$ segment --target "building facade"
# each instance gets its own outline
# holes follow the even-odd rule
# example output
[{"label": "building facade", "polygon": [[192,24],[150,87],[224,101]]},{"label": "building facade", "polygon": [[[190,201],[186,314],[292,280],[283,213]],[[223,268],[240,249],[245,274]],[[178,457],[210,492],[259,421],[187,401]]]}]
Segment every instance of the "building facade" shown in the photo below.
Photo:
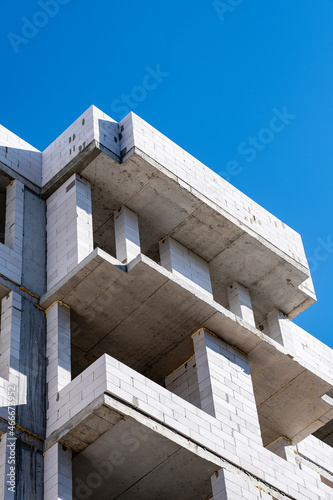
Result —
[{"label": "building facade", "polygon": [[37,150],[5,128],[0,126],[0,284],[1,314],[0,359],[0,499],[39,500],[97,499],[102,500],[221,500],[255,499],[333,500],[333,351],[291,321],[316,300],[301,236],[131,112],[118,123],[92,106],[43,152]]}]

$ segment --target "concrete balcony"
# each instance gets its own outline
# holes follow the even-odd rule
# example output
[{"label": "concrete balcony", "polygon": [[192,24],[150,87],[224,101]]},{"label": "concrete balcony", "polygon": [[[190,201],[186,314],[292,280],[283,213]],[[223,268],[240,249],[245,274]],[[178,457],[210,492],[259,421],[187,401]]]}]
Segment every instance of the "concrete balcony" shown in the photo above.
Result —
[{"label": "concrete balcony", "polygon": [[306,359],[302,359],[229,311],[213,300],[210,294],[199,290],[184,278],[175,275],[141,254],[126,266],[99,249],[95,250],[46,294],[41,299],[41,305],[46,308],[58,300],[71,307],[72,355],[72,374],[76,375],[105,353],[111,355],[132,368],[156,381],[161,382],[193,354],[192,334],[202,327],[213,332],[224,341],[238,348],[248,356],[264,444],[268,444],[281,436],[285,436],[296,442],[315,431],[333,417],[333,410],[328,398],[322,398],[333,386],[332,372],[322,372]]},{"label": "concrete balcony", "polygon": [[[244,443],[244,438],[229,431],[228,422],[223,423],[109,356],[104,355],[59,392],[57,399],[50,406],[48,413],[48,430],[46,449],[58,442],[72,449],[73,487],[74,498],[82,498],[83,492],[93,494],[94,498],[101,497],[138,500],[157,497],[162,499],[177,498],[191,499],[208,497],[211,493],[210,476],[222,467],[245,478],[256,486],[280,499],[288,495],[298,500],[311,499],[315,490],[318,499],[326,499],[330,489],[317,479],[253,442]],[[280,481],[283,475],[286,481]]]}]

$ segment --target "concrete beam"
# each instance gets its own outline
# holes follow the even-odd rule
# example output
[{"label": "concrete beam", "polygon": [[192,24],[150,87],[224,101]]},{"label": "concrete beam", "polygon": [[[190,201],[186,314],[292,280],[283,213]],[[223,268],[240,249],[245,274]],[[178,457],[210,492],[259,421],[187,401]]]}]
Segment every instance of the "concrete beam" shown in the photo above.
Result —
[{"label": "concrete beam", "polygon": [[234,435],[238,433],[245,435],[251,444],[262,445],[261,432],[247,357],[234,348],[208,332],[202,330],[193,337],[194,348],[201,405],[201,409],[213,416],[229,427],[229,432]]}]

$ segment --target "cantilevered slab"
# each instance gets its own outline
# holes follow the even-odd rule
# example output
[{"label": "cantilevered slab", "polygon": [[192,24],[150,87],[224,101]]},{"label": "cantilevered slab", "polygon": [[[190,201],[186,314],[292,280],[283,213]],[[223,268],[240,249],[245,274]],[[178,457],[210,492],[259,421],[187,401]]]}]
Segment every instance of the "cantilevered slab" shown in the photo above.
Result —
[{"label": "cantilevered slab", "polygon": [[[332,381],[300,359],[296,360],[279,344],[248,324],[214,301],[209,294],[198,290],[186,280],[174,275],[142,254],[126,266],[99,249],[95,250],[41,299],[41,306],[47,307],[56,300],[61,300],[72,308],[72,353],[75,375],[83,370],[93,361],[106,353],[138,371],[160,382],[192,354],[190,336],[200,328],[204,327],[212,331],[224,340],[249,355],[263,438],[266,445],[282,435],[295,440],[314,424],[318,427],[324,423],[319,419],[330,414],[332,407],[320,397],[331,388]],[[302,418],[296,418],[297,411],[302,414]],[[172,355],[177,350],[177,357]]]},{"label": "cantilevered slab", "polygon": [[[108,405],[103,405],[96,409],[94,413],[81,422],[61,439],[61,443],[71,447],[74,452],[80,452],[73,458],[73,492],[76,498],[80,498],[79,494],[84,492],[83,485],[89,489],[89,474],[94,473],[98,475],[97,487],[92,489],[95,498],[127,500],[144,500],[151,498],[170,500],[170,498],[179,498],[191,500],[195,498],[207,498],[211,493],[211,476],[219,469],[219,465],[208,459],[215,458],[215,462],[221,462],[210,453],[193,445],[185,448],[172,436],[172,432],[167,429],[154,431],[135,418],[136,411],[127,409],[132,416],[119,414]],[[78,442],[90,441],[96,438],[81,451]],[[96,420],[104,432],[97,438],[96,427]],[[105,395],[105,401],[112,405],[112,398]]]}]

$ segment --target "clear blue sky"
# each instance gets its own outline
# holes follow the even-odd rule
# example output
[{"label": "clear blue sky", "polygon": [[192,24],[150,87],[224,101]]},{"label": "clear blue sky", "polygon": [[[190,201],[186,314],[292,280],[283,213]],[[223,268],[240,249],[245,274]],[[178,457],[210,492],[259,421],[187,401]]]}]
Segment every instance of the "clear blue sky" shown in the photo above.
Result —
[{"label": "clear blue sky", "polygon": [[[333,0],[227,0],[218,2],[189,0],[100,1],[54,0],[43,4],[48,14],[41,15],[43,1],[2,2],[1,35],[0,122],[39,149],[43,149],[50,143],[92,103],[119,121],[131,107],[133,111],[248,195],[302,235],[306,252],[310,259],[318,302],[294,321],[333,348],[331,312],[332,308],[331,284],[333,277],[332,181],[333,151]],[[271,121],[275,110],[282,112],[284,108],[290,117],[282,131],[272,130]],[[147,85],[146,75],[152,70],[160,72],[157,85]]]}]

